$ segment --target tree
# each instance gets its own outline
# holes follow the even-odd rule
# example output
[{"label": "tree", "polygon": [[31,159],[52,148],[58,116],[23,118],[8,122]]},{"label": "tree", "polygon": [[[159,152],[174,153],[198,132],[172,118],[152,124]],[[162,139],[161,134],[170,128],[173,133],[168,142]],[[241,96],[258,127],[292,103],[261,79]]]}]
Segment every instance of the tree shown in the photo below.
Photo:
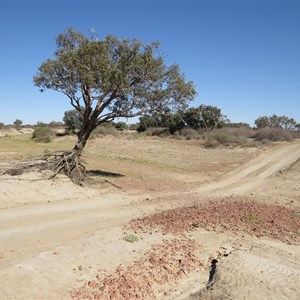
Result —
[{"label": "tree", "polygon": [[121,131],[128,129],[128,124],[127,126],[126,122],[120,121],[114,124],[114,126],[115,128]]},{"label": "tree", "polygon": [[139,124],[137,128],[137,131],[140,132],[146,131],[148,128],[153,127],[158,127],[159,125],[158,120],[156,116],[155,116],[146,115],[139,118]]},{"label": "tree", "polygon": [[255,119],[255,124],[257,128],[264,128],[268,127],[279,128],[288,130],[292,130],[295,129],[295,125],[298,123],[292,118],[289,118],[284,115],[282,116],[278,116],[275,114],[271,115],[273,116],[267,117],[268,116],[259,117],[256,121]]},{"label": "tree", "polygon": [[212,130],[217,127],[223,127],[226,121],[226,116],[222,114],[221,109],[215,106],[205,105],[203,104],[196,108],[191,108],[187,110],[184,114],[183,118],[186,125],[192,128],[196,129],[200,128],[204,128],[208,131],[209,129]]},{"label": "tree", "polygon": [[40,90],[51,89],[64,94],[69,99],[70,103],[82,116],[83,120],[75,147],[68,153],[64,153],[61,161],[58,165],[57,173],[63,170],[72,178],[77,174],[81,181],[82,166],[79,161],[80,157],[92,131],[100,124],[122,117],[129,118],[155,111],[162,111],[166,108],[172,109],[186,105],[188,101],[192,100],[196,93],[192,82],[186,82],[183,74],[181,74],[177,65],[166,66],[157,41],[148,45],[134,39],[122,39],[109,35],[102,40],[95,38],[89,38],[71,28],[66,32],[58,35],[56,39],[57,48],[54,59],[49,59],[42,64],[33,80],[35,84]]},{"label": "tree", "polygon": [[254,121],[256,122],[254,122],[257,128],[263,128],[270,127],[270,122],[269,117],[265,116],[263,116],[259,117],[259,118]]},{"label": "tree", "polygon": [[63,120],[66,126],[66,132],[69,133],[73,133],[81,128],[83,121],[82,114],[81,114],[75,109],[67,111],[64,114]]},{"label": "tree", "polygon": [[289,118],[283,115],[281,118],[281,128],[288,130],[292,130],[295,129],[295,125],[298,123],[292,118]]},{"label": "tree", "polygon": [[183,112],[181,111],[179,111],[173,114],[169,112],[167,112],[163,114],[159,117],[159,126],[162,127],[168,127],[170,131],[171,134],[174,134],[174,132],[179,130],[186,126],[185,125],[183,118]]},{"label": "tree", "polygon": [[19,130],[20,129],[23,122],[21,120],[17,119],[14,121],[14,124],[15,128]]}]

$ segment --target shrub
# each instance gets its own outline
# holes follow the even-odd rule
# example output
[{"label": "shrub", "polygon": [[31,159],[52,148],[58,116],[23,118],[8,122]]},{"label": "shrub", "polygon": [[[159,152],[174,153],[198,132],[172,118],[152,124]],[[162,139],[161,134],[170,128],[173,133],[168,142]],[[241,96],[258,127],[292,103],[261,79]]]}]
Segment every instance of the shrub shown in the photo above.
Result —
[{"label": "shrub", "polygon": [[118,130],[122,131],[128,129],[128,125],[124,122],[118,122],[114,124],[115,128]]},{"label": "shrub", "polygon": [[32,137],[35,141],[40,142],[50,142],[52,137],[54,136],[54,132],[51,128],[47,127],[37,127],[34,131],[32,135]]},{"label": "shrub", "polygon": [[238,140],[237,136],[234,135],[234,134],[221,130],[223,131],[219,130],[217,131],[213,131],[209,133],[209,136],[214,139],[218,141],[220,144],[227,145],[232,143],[236,143]]},{"label": "shrub", "polygon": [[95,129],[92,133],[90,139],[91,137],[91,139],[105,136],[109,135],[114,136],[116,137],[120,135],[120,132],[114,127],[110,125],[108,126],[100,126]]},{"label": "shrub", "polygon": [[205,143],[203,144],[207,147],[215,147],[219,145],[221,145],[228,146],[233,144],[236,145],[241,145],[246,146],[247,144],[247,140],[245,137],[241,136],[237,136],[231,133],[226,130],[221,129],[219,130],[215,130],[210,132],[206,134],[205,139]]},{"label": "shrub", "polygon": [[174,137],[178,139],[182,139],[182,137],[183,137],[188,140],[193,139],[199,139],[201,135],[201,130],[196,130],[192,128],[186,127],[179,130],[174,133]]},{"label": "shrub", "polygon": [[255,130],[249,127],[244,126],[242,127],[228,127],[222,128],[222,131],[229,133],[237,137],[248,138],[252,138],[254,136],[255,132]]},{"label": "shrub", "polygon": [[294,131],[292,132],[291,133],[293,138],[300,138],[300,131]]},{"label": "shrub", "polygon": [[147,136],[152,136],[165,137],[170,136],[170,132],[169,128],[161,127],[157,127],[153,128],[149,128],[143,133]]},{"label": "shrub", "polygon": [[137,242],[139,239],[137,235],[131,234],[127,234],[124,238],[125,241],[133,243],[133,242]]},{"label": "shrub", "polygon": [[265,140],[274,141],[288,141],[292,139],[293,137],[291,132],[290,131],[279,128],[274,128],[276,127],[272,128],[265,128],[257,129],[253,137],[257,140],[261,141]]},{"label": "shrub", "polygon": [[132,130],[137,131],[137,129],[139,125],[137,124],[130,124],[129,126],[129,130]]}]

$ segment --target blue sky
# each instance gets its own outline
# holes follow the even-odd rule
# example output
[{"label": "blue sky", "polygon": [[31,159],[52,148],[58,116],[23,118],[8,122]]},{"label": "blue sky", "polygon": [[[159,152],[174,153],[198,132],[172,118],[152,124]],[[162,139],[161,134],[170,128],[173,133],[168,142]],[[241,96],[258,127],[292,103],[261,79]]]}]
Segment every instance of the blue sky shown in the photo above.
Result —
[{"label": "blue sky", "polygon": [[146,43],[159,40],[168,64],[178,63],[186,78],[194,82],[198,94],[192,106],[203,104],[219,106],[232,122],[246,122],[252,125],[259,116],[275,114],[292,117],[300,123],[300,0],[208,0],[204,1],[198,0],[131,0],[91,1],[87,0],[33,1],[0,0],[0,84],[1,88],[0,99],[0,121],[10,125],[18,118],[25,124],[34,124],[38,121],[62,121],[64,111],[71,109],[69,102],[63,95],[50,91],[41,94],[33,84],[32,79],[41,63],[52,56],[56,48],[55,37],[70,26],[86,34],[93,28],[97,30],[100,38],[108,34],[139,39]]}]

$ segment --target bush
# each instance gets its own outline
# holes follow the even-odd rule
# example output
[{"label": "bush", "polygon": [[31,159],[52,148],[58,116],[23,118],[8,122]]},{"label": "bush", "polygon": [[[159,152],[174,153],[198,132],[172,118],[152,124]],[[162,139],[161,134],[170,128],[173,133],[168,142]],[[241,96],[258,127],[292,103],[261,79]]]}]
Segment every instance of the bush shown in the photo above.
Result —
[{"label": "bush", "polygon": [[272,128],[265,128],[257,129],[253,137],[257,140],[262,141],[266,140],[273,141],[287,141],[292,140],[293,137],[291,132],[290,131],[279,128],[274,128],[276,127]]},{"label": "bush", "polygon": [[127,234],[124,238],[125,241],[133,243],[138,241],[139,239],[137,235],[133,234]]},{"label": "bush", "polygon": [[126,123],[124,122],[118,122],[114,124],[114,125],[117,130],[122,131],[128,129],[128,127]]},{"label": "bush", "polygon": [[105,136],[109,135],[114,136],[116,137],[120,135],[120,133],[116,128],[111,125],[104,126],[104,125],[96,128],[92,133],[90,139],[91,137],[91,139]]},{"label": "bush", "polygon": [[300,131],[294,131],[292,132],[291,133],[293,138],[300,138]]},{"label": "bush", "polygon": [[32,135],[32,137],[35,141],[40,142],[50,142],[52,137],[55,135],[53,130],[51,128],[47,127],[37,127],[34,131]]},{"label": "bush", "polygon": [[206,140],[204,144],[207,147],[215,147],[219,145],[221,145],[228,146],[233,144],[238,145],[246,145],[247,140],[245,137],[241,136],[237,136],[231,133],[226,130],[221,129],[219,130],[215,130],[208,133],[205,137]]},{"label": "bush", "polygon": [[151,136],[166,137],[170,136],[170,132],[169,128],[161,127],[157,127],[153,128],[149,128],[143,133],[147,136]]},{"label": "bush", "polygon": [[199,139],[201,136],[203,132],[203,130],[199,129],[197,130],[192,128],[186,127],[174,132],[174,136],[175,138],[180,139],[184,138],[188,140],[193,139]]},{"label": "bush", "polygon": [[242,127],[228,127],[222,128],[222,131],[233,135],[237,137],[248,138],[253,138],[254,134],[255,134],[255,130],[249,127],[243,126],[244,127],[240,126]]}]

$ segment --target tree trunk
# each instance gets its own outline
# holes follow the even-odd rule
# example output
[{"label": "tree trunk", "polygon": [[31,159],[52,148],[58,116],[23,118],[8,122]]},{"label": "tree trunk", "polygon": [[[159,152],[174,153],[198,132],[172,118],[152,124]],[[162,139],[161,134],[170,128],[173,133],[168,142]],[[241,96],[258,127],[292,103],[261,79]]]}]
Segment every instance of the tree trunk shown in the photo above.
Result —
[{"label": "tree trunk", "polygon": [[96,126],[89,124],[86,122],[87,127],[83,124],[82,128],[78,134],[77,142],[72,150],[68,152],[64,152],[59,158],[54,171],[55,171],[54,177],[59,173],[63,173],[69,177],[75,184],[81,185],[84,179],[85,173],[85,168],[82,161],[81,156],[84,148],[86,144],[91,133]]}]

